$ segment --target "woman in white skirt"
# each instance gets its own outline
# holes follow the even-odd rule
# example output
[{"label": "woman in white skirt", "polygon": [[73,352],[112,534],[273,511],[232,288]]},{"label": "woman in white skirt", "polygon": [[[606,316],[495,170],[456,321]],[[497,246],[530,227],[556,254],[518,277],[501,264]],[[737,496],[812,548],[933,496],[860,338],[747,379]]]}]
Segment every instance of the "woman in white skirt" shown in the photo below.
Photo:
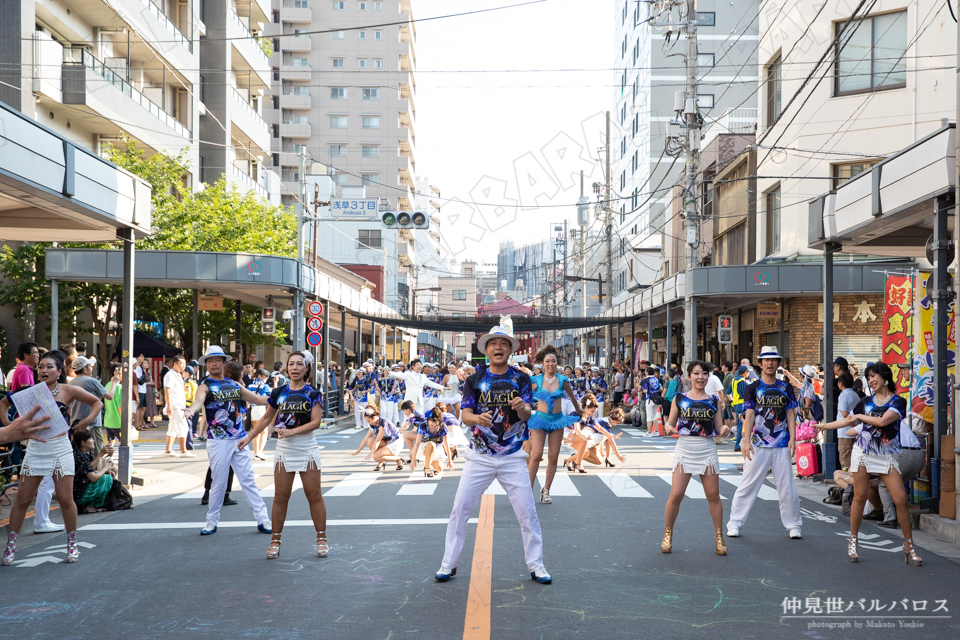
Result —
[{"label": "woman in white skirt", "polygon": [[693,383],[690,392],[675,394],[665,429],[668,435],[675,432],[680,435],[674,450],[672,487],[665,509],[665,530],[661,546],[662,553],[671,553],[673,528],[688,484],[693,474],[699,475],[707,500],[715,531],[716,555],[726,555],[727,549],[723,537],[722,527],[723,509],[719,492],[719,461],[714,437],[727,435],[729,430],[723,423],[720,399],[704,392],[709,378],[708,367],[703,361],[694,360],[688,364],[687,373]]},{"label": "woman in white skirt", "polygon": [[434,408],[440,411],[443,423],[446,427],[448,434],[448,442],[450,447],[452,459],[456,459],[458,456],[457,446],[469,447],[469,442],[463,430],[462,422],[459,418],[449,411],[450,407],[441,402]]},{"label": "woman in white skirt", "polygon": [[316,533],[316,552],[319,557],[326,557],[329,551],[326,533],[326,510],[321,491],[321,459],[314,431],[321,425],[323,414],[322,394],[305,382],[310,379],[308,359],[302,352],[293,352],[287,360],[288,383],[273,390],[269,397],[265,413],[251,432],[238,442],[237,447],[241,450],[272,424],[278,435],[274,466],[275,494],[272,509],[272,536],[267,553],[267,559],[277,558],[280,552],[281,536],[296,473],[300,474],[305,496],[308,501]]},{"label": "woman in white skirt", "polygon": [[416,429],[416,437],[411,453],[411,470],[415,470],[419,454],[424,461],[424,477],[432,477],[442,471],[442,465],[446,463],[448,471],[454,469],[450,452],[448,429],[444,421],[442,413],[438,405]]},{"label": "woman in white skirt", "polygon": [[461,396],[459,392],[459,388],[461,380],[460,373],[455,362],[450,362],[447,368],[448,372],[443,379],[441,383],[445,388],[444,392],[440,395],[439,401],[446,405],[446,409],[455,415],[459,420]]},{"label": "woman in white skirt", "polygon": [[911,523],[904,484],[895,455],[901,448],[899,433],[900,421],[906,416],[907,408],[906,400],[897,394],[890,367],[883,363],[873,363],[866,368],[867,383],[874,395],[864,397],[847,417],[831,423],[818,425],[818,430],[848,428],[847,435],[854,435],[858,432],[850,427],[860,426],[859,433],[852,449],[850,472],[854,479],[854,496],[850,514],[850,538],[848,542],[848,561],[858,562],[858,534],[862,519],[868,492],[870,475],[879,475],[893,499],[904,542],[905,563],[915,566],[922,566],[922,559],[916,554],[912,539]]},{"label": "woman in white skirt", "polygon": [[369,445],[370,451],[365,460],[373,459],[378,463],[374,470],[379,471],[383,470],[388,462],[397,462],[396,470],[403,470],[403,461],[400,456],[404,445],[404,441],[395,425],[382,417],[379,410],[376,406],[370,405],[364,409],[364,419],[369,426],[369,430],[362,441],[358,449],[348,455],[357,456],[365,447]]},{"label": "woman in white skirt", "polygon": [[[67,430],[43,442],[39,440],[29,440],[22,464],[18,494],[10,512],[8,541],[2,560],[3,565],[13,565],[16,549],[16,542],[27,511],[37,494],[41,482],[45,476],[53,476],[55,494],[60,507],[67,535],[67,563],[77,562],[79,555],[77,540],[77,509],[73,496],[73,485],[75,470],[73,450]],[[76,428],[88,428],[90,424],[100,413],[103,407],[102,402],[81,387],[66,384],[65,367],[60,351],[51,351],[40,360],[38,367],[39,384],[45,384],[53,397],[65,421],[69,424],[69,407],[75,400],[91,407],[87,417],[76,424]],[[7,414],[13,403],[10,398],[20,391],[0,400],[0,418],[5,426],[11,424]]]}]

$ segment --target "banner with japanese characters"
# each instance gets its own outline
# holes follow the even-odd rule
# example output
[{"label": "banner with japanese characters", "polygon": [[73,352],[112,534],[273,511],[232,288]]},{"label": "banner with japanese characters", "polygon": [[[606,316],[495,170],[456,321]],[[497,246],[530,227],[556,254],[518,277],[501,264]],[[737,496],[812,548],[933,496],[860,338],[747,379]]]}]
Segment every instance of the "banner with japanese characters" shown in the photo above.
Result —
[{"label": "banner with japanese characters", "polygon": [[[916,281],[915,292],[916,307],[915,334],[916,355],[913,362],[911,409],[926,421],[932,423],[934,418],[934,375],[935,353],[934,330],[934,301],[928,296],[923,285],[930,273],[920,273]],[[951,301],[948,308],[949,320],[947,336],[948,347],[947,354],[948,376],[954,375],[956,358],[954,301]]]},{"label": "banner with japanese characters", "polygon": [[911,349],[913,333],[913,301],[913,276],[886,275],[883,316],[882,361],[891,367],[899,393],[907,398],[910,390],[910,373]]}]

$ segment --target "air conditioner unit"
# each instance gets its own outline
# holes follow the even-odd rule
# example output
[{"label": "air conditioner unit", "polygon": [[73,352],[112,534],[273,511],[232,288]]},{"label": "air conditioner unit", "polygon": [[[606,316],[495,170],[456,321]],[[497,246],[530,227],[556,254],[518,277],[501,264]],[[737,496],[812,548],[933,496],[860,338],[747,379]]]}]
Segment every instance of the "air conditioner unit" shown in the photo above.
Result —
[{"label": "air conditioner unit", "polygon": [[519,289],[523,289],[524,287],[524,283],[523,279],[518,278],[517,280],[516,278],[516,288]]}]

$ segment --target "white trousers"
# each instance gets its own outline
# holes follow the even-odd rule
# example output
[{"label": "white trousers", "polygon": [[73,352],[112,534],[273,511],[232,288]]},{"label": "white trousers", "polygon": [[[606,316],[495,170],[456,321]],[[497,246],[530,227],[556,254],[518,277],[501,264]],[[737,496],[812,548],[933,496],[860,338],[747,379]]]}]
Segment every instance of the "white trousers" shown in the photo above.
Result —
[{"label": "white trousers", "polygon": [[543,565],[543,543],[540,525],[530,484],[529,473],[526,461],[527,455],[522,449],[508,456],[481,455],[469,449],[463,452],[465,461],[446,533],[445,550],[442,566],[450,568],[456,567],[465,541],[468,519],[473,513],[486,489],[497,479],[506,492],[520,524],[526,564],[532,572]]},{"label": "white trousers", "polygon": [[55,489],[55,485],[52,476],[45,476],[41,482],[36,499],[35,505],[34,528],[44,528],[52,525],[49,515],[52,499]]},{"label": "white trousers", "polygon": [[799,500],[790,455],[788,448],[752,447],[752,459],[744,461],[743,475],[732,502],[728,526],[743,527],[770,467],[772,470],[779,497],[779,506],[782,524],[786,529],[801,528],[802,524]]},{"label": "white trousers", "polygon": [[251,452],[249,447],[241,451],[237,449],[237,440],[233,439],[217,440],[207,439],[207,449],[211,473],[211,486],[206,524],[208,529],[218,525],[229,473],[229,467],[233,467],[235,478],[239,481],[245,499],[258,523],[270,528],[270,520],[267,509],[256,484],[253,470]]},{"label": "white trousers", "polygon": [[364,411],[368,404],[368,402],[366,401],[355,400],[354,401],[355,414],[356,422],[356,428],[360,429],[366,426],[363,416]]},{"label": "white trousers", "polygon": [[386,401],[381,399],[381,413],[384,418],[395,425],[399,424],[399,414],[398,403],[394,401]]},{"label": "white trousers", "polygon": [[658,410],[660,409],[660,405],[652,400],[648,399],[645,402],[646,417],[647,425],[650,426],[655,425],[658,415]]},{"label": "white trousers", "polygon": [[422,413],[426,414],[433,410],[438,402],[438,398],[434,397],[424,397],[423,400],[423,409]]},{"label": "white trousers", "polygon": [[598,417],[603,417],[604,415],[604,409],[605,401],[598,401],[598,409],[596,415]]}]

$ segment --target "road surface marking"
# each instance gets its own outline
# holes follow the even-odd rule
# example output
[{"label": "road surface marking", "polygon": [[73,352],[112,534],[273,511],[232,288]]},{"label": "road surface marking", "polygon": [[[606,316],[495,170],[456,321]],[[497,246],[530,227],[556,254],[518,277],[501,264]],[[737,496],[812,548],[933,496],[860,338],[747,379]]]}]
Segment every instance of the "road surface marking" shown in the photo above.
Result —
[{"label": "road surface marking", "polygon": [[640,498],[651,498],[654,496],[643,488],[625,473],[598,473],[597,475],[601,480],[617,497]]},{"label": "road surface marking", "polygon": [[[779,497],[776,489],[765,484],[761,484],[758,496],[759,500],[778,501]],[[742,481],[742,475],[720,475],[720,479],[739,488]]]},{"label": "road surface marking", "polygon": [[[685,497],[696,499],[707,499],[702,484],[691,476],[685,491]],[[662,473],[656,475],[672,486],[672,474]],[[721,495],[721,499],[726,499],[726,497]]]},{"label": "road surface marking", "polygon": [[[559,496],[578,497],[582,495],[579,492],[569,476],[565,473],[557,473],[554,477],[550,492],[551,496]],[[544,486],[546,476],[545,471],[541,471],[536,475],[541,487]]]},{"label": "road surface marking", "polygon": [[[78,531],[116,531],[129,530],[202,529],[207,525],[203,521],[174,523],[168,522],[113,524],[92,524],[81,527]],[[432,519],[365,519],[327,520],[327,526],[371,526],[424,525],[447,525],[449,521],[446,517]],[[257,521],[221,521],[217,528],[247,528],[256,529]],[[288,520],[284,522],[284,527],[314,527],[313,520]],[[467,524],[477,524],[478,519],[470,518]]]},{"label": "road surface marking", "polygon": [[481,500],[470,579],[463,637],[464,640],[489,640],[491,631],[491,607],[492,561],[495,497],[491,495],[484,495]]},{"label": "road surface marking", "polygon": [[506,491],[503,488],[498,481],[499,480],[494,479],[489,487],[485,490],[483,495],[507,495]]},{"label": "road surface marking", "polygon": [[351,474],[339,482],[332,488],[327,491],[323,496],[327,497],[359,496],[383,474],[382,472],[356,472]]}]

